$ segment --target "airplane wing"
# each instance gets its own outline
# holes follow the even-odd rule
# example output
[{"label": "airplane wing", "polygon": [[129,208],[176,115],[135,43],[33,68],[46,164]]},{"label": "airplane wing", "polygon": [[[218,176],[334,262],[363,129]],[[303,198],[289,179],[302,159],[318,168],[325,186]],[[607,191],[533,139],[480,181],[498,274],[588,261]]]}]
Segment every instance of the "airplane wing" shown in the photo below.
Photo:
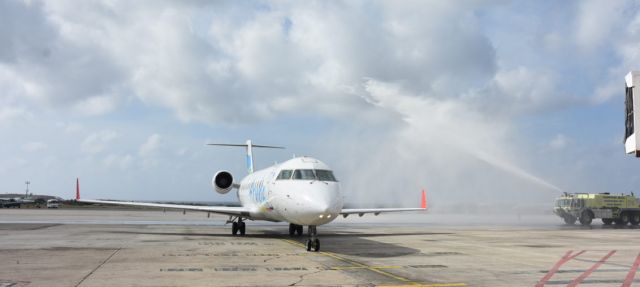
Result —
[{"label": "airplane wing", "polygon": [[183,205],[179,204],[172,204],[152,203],[144,202],[122,201],[97,200],[91,199],[81,199],[80,196],[79,179],[77,179],[76,186],[76,202],[99,204],[119,205],[126,206],[153,207],[151,208],[164,208],[186,210],[216,213],[233,216],[241,216],[247,218],[251,218],[250,214],[251,210],[247,208],[243,207],[214,206]]},{"label": "airplane wing", "polygon": [[147,202],[118,201],[97,200],[87,199],[76,199],[77,202],[100,204],[118,205],[127,206],[152,207],[155,208],[164,208],[186,210],[208,212],[234,216],[241,216],[247,218],[251,218],[249,209],[244,207],[213,206],[182,205],[178,204],[147,203]]},{"label": "airplane wing", "polygon": [[360,217],[368,213],[373,213],[375,216],[381,213],[398,212],[419,211],[423,211],[427,210],[426,194],[424,190],[422,192],[421,204],[421,208],[378,208],[356,209],[342,209],[340,213],[344,218],[352,214],[358,214]]}]

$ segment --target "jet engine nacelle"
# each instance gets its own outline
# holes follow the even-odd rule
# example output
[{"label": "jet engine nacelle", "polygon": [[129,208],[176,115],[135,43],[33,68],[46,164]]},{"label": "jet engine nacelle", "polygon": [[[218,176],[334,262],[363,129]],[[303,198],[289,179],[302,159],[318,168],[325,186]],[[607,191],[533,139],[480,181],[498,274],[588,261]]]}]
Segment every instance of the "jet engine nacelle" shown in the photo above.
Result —
[{"label": "jet engine nacelle", "polygon": [[221,194],[225,194],[232,190],[234,186],[233,181],[233,176],[227,171],[222,170],[224,171],[219,171],[213,176],[212,181],[212,186],[214,187],[215,191]]}]

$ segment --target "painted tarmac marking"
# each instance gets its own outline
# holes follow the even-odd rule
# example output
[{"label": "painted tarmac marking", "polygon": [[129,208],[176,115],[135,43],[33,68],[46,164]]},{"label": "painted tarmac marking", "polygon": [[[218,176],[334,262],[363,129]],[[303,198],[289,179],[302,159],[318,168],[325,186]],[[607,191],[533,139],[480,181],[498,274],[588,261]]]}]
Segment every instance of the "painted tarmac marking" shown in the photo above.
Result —
[{"label": "painted tarmac marking", "polygon": [[630,287],[632,283],[634,280],[635,274],[638,269],[640,266],[640,254],[638,254],[638,255],[627,275],[622,285],[620,286],[625,287]]},{"label": "painted tarmac marking", "polygon": [[305,267],[269,267],[265,269],[269,271],[306,271],[309,270]]},{"label": "painted tarmac marking", "polygon": [[616,253],[616,250],[612,250],[606,255],[602,258],[590,268],[583,273],[577,278],[569,284],[566,286],[570,287],[574,287],[581,283],[582,281],[590,275],[598,268],[608,260],[612,255]]},{"label": "painted tarmac marking", "polygon": [[[259,245],[255,242],[249,241],[237,241],[235,242],[198,242],[198,245],[204,245],[208,246],[212,245],[219,246],[231,245],[238,246],[242,246],[253,245],[251,246]],[[267,244],[262,244],[265,245],[269,245]]]},{"label": "painted tarmac marking", "polygon": [[[226,266],[224,267],[203,268],[197,267],[178,267],[164,268],[160,269],[160,272],[251,272],[264,271],[275,272],[298,271],[310,271],[307,267],[265,267],[243,266]],[[330,268],[317,267],[315,268],[311,268],[319,271],[330,270]]]},{"label": "painted tarmac marking", "polygon": [[[614,283],[620,281],[614,280],[584,280],[605,263],[612,256],[618,251],[614,250],[611,250],[603,257],[572,281],[548,281],[555,273],[563,273],[576,272],[576,270],[565,270],[565,272],[560,272],[559,269],[562,265],[571,260],[576,258],[579,255],[585,252],[584,250],[572,255],[573,251],[570,250],[557,262],[535,286],[543,286],[546,284],[553,285],[564,284],[568,283],[567,287],[575,287],[582,283]],[[624,287],[630,287],[632,283],[639,281],[634,279],[637,271],[640,266],[640,255],[639,253],[627,274],[621,286]],[[607,270],[609,271],[615,271],[619,272],[620,270]],[[606,270],[600,270],[603,271],[608,271]]]},{"label": "painted tarmac marking", "polygon": [[160,272],[201,272],[205,271],[201,268],[169,268],[165,269],[160,269]]},{"label": "painted tarmac marking", "polygon": [[[330,257],[335,259],[352,265],[353,269],[363,269],[371,271],[377,273],[386,277],[391,278],[407,284],[405,285],[377,285],[381,287],[383,286],[390,287],[399,287],[410,286],[414,287],[418,286],[427,287],[449,287],[468,286],[464,283],[441,283],[425,284],[387,272],[380,270],[385,268],[376,268],[375,266],[371,266],[343,257],[331,252],[316,252],[318,254]],[[291,240],[287,239],[281,239],[284,241],[293,245],[301,247],[306,247],[306,246],[296,241]],[[398,266],[379,266],[382,267],[394,267],[403,268]],[[341,266],[337,268],[343,268],[347,266]]]},{"label": "painted tarmac marking", "polygon": [[555,273],[559,270],[562,265],[587,251],[583,250],[577,253],[572,255],[573,251],[574,250],[570,250],[565,253],[565,254],[547,273],[535,286],[536,287],[540,287],[544,286]]},{"label": "painted tarmac marking", "polygon": [[[586,279],[579,285],[581,286],[591,284],[609,284],[605,286],[615,286],[620,283],[620,279]],[[571,282],[571,280],[551,280],[547,282],[545,286],[556,285],[563,285],[565,286]],[[640,280],[636,279],[633,283],[640,283]]]},{"label": "painted tarmac marking", "polygon": [[332,267],[329,269],[334,270],[343,270],[362,269],[367,269],[371,268],[376,269],[394,269],[403,268],[403,266],[368,266],[364,267],[356,266],[338,266],[336,267]]},{"label": "painted tarmac marking", "polygon": [[264,257],[287,256],[297,256],[298,254],[288,254],[266,253],[248,253],[244,254],[240,253],[182,253],[180,254],[166,253],[161,256],[168,257]]},{"label": "painted tarmac marking", "polygon": [[32,282],[30,281],[24,281],[6,280],[0,279],[0,287],[20,287],[29,285]]},{"label": "painted tarmac marking", "polygon": [[214,271],[221,272],[245,272],[256,271],[258,270],[254,267],[222,267],[218,268],[214,268]]},{"label": "painted tarmac marking", "polygon": [[110,260],[117,252],[121,250],[121,248],[118,248],[109,256],[95,268],[85,276],[83,277],[81,281],[76,284],[75,287],[77,287],[81,285],[84,281],[96,271]]}]

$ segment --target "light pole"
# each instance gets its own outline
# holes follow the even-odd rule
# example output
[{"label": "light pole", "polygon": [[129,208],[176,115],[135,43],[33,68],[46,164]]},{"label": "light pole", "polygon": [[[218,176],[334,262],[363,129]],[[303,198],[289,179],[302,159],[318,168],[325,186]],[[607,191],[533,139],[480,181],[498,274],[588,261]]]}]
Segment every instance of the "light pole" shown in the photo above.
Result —
[{"label": "light pole", "polygon": [[29,187],[30,181],[27,180],[26,182],[25,180],[26,188],[25,198],[28,198],[29,196]]}]

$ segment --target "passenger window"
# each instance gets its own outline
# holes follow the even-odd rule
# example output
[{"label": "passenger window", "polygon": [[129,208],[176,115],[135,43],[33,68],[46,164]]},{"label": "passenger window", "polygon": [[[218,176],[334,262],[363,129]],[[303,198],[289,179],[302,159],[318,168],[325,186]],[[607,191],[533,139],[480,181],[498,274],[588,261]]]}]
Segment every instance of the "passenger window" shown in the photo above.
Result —
[{"label": "passenger window", "polygon": [[333,181],[333,182],[337,181],[334,176],[331,170],[315,170],[318,180],[323,181]]},{"label": "passenger window", "polygon": [[293,170],[282,170],[279,174],[276,180],[287,180],[291,179],[292,171]]}]

